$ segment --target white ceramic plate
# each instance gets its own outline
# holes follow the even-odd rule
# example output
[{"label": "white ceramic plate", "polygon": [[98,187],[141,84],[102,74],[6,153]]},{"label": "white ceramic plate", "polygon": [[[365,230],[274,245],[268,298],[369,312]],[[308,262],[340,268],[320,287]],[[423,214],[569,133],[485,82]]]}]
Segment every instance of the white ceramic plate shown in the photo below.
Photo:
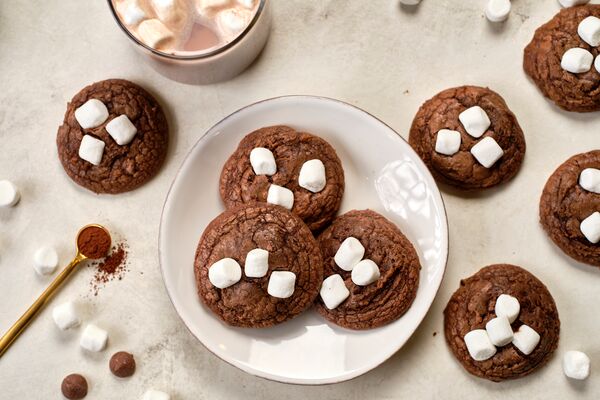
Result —
[{"label": "white ceramic plate", "polygon": [[[160,263],[166,288],[177,311],[193,335],[212,352],[225,361],[251,374],[282,382],[301,384],[327,384],[351,379],[376,367],[400,349],[420,324],[436,295],[444,273],[448,251],[448,235],[446,215],[440,194],[430,173],[408,144],[392,129],[366,112],[345,103],[325,98],[306,96],[286,96],[259,102],[237,111],[212,127],[194,146],[183,163],[166,198],[161,221],[159,240]],[[340,212],[369,208],[381,213],[397,224],[415,246],[422,264],[419,289],[415,300],[408,312],[398,320],[384,327],[366,331],[353,331],[340,328],[323,320],[316,312],[310,310],[292,320],[275,327],[263,329],[230,328],[221,322],[198,299],[194,280],[193,263],[197,242],[208,223],[224,210],[219,198],[218,182],[222,166],[244,135],[258,128],[278,124],[284,124],[322,136],[336,149],[345,170],[346,188]]]}]

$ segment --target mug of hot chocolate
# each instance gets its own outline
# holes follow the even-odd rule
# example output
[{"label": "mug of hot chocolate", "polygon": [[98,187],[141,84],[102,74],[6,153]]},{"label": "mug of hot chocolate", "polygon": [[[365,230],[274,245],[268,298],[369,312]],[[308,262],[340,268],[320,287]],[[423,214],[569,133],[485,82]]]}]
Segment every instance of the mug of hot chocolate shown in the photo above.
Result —
[{"label": "mug of hot chocolate", "polygon": [[266,43],[270,29],[270,13],[269,0],[108,0],[112,13],[119,26],[132,41],[135,47],[143,53],[157,71],[169,78],[183,83],[206,84],[231,79],[247,68],[258,55]]}]

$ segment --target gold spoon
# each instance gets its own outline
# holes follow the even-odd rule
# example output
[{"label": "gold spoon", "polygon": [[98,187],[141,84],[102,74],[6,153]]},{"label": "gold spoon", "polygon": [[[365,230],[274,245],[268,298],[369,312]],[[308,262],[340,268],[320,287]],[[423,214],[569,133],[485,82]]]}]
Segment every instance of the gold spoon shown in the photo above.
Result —
[{"label": "gold spoon", "polygon": [[[80,229],[77,235],[76,246],[77,253],[74,258],[69,264],[53,281],[47,288],[29,308],[0,339],[0,358],[38,313],[49,301],[53,295],[81,262],[88,259],[98,259],[106,256],[110,248],[111,240],[109,231],[101,225],[95,224],[89,224]],[[97,233],[106,235],[108,239],[108,244],[104,243],[100,246],[91,247],[85,243],[81,243],[84,248],[80,248],[80,239],[83,239],[82,234],[89,229],[93,229]]]}]

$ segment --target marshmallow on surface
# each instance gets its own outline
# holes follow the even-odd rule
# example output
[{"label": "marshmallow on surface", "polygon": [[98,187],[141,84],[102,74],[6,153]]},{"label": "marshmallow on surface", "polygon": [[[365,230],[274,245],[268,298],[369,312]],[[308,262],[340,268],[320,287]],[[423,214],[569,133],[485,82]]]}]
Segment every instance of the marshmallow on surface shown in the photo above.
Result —
[{"label": "marshmallow on surface", "polygon": [[141,41],[150,47],[158,49],[162,47],[168,42],[174,39],[174,33],[168,28],[158,19],[148,19],[140,23],[137,31]]},{"label": "marshmallow on surface", "polygon": [[66,330],[79,325],[80,321],[76,308],[72,302],[67,302],[53,308],[52,315],[53,319],[58,328],[62,330]]},{"label": "marshmallow on surface", "polygon": [[335,255],[334,260],[337,266],[346,271],[351,271],[363,258],[365,253],[365,249],[362,245],[359,240],[353,237],[348,237],[342,242]]},{"label": "marshmallow on surface", "polygon": [[314,159],[305,162],[302,166],[299,173],[299,186],[315,193],[322,191],[326,185],[326,176],[325,167],[322,161],[318,159]]},{"label": "marshmallow on surface", "polygon": [[38,249],[34,254],[34,268],[36,272],[40,275],[47,275],[52,274],[55,270],[58,264],[58,255],[55,249],[49,246],[43,246]]},{"label": "marshmallow on surface", "polygon": [[596,47],[600,45],[600,18],[593,16],[588,16],[579,23],[577,32],[581,39],[591,46]]},{"label": "marshmallow on surface", "polygon": [[170,396],[166,393],[158,390],[150,389],[145,392],[142,398],[142,400],[170,400]]},{"label": "marshmallow on surface", "polygon": [[138,25],[142,21],[148,17],[146,13],[137,0],[126,0],[117,4],[117,10],[123,21],[127,25],[131,27]]},{"label": "marshmallow on surface", "polygon": [[587,50],[582,48],[571,48],[564,53],[561,60],[561,67],[565,70],[572,73],[582,73],[586,72],[590,70],[594,59],[593,55]]},{"label": "marshmallow on surface", "polygon": [[274,297],[283,299],[291,297],[293,295],[295,288],[296,275],[290,271],[273,271],[270,276],[267,289],[268,294]]},{"label": "marshmallow on surface", "polygon": [[244,272],[247,277],[254,278],[258,278],[266,276],[268,269],[268,264],[269,252],[266,250],[257,248],[248,252],[246,256],[244,267]]},{"label": "marshmallow on surface", "polygon": [[294,195],[292,191],[284,187],[275,184],[271,184],[268,189],[267,200],[268,203],[278,205],[290,210],[293,208],[294,200]]},{"label": "marshmallow on surface", "polygon": [[0,207],[10,207],[14,206],[19,202],[20,198],[20,194],[18,188],[11,182],[7,180],[0,180]]},{"label": "marshmallow on surface", "polygon": [[595,244],[600,242],[600,212],[596,211],[582,221],[580,225],[580,229],[582,233],[586,238],[591,243]]},{"label": "marshmallow on surface", "polygon": [[214,286],[220,289],[223,289],[233,285],[238,282],[241,278],[242,273],[240,265],[233,258],[224,258],[212,264],[209,268],[208,274],[209,280]]},{"label": "marshmallow on surface", "polygon": [[137,132],[137,128],[135,126],[125,114],[122,114],[108,122],[105,128],[108,133],[115,141],[119,145],[125,145],[130,143],[133,139]]},{"label": "marshmallow on surface", "polygon": [[464,341],[470,355],[474,360],[478,361],[482,361],[486,360],[490,358],[496,354],[496,348],[491,341],[486,330],[481,329],[477,329],[469,332],[464,336]]},{"label": "marshmallow on surface", "polygon": [[216,18],[216,22],[220,32],[229,40],[233,39],[243,31],[249,23],[252,18],[252,13],[248,10],[244,9],[228,8],[217,13]]},{"label": "marshmallow on surface", "polygon": [[90,99],[75,110],[74,115],[76,120],[83,129],[89,129],[97,127],[101,125],[105,122],[109,115],[108,109],[106,107],[99,99]]},{"label": "marshmallow on surface", "polygon": [[96,166],[100,164],[104,153],[105,143],[101,140],[94,137],[90,135],[85,135],[82,139],[80,145],[78,153],[79,157],[84,160],[87,161]]},{"label": "marshmallow on surface", "polygon": [[503,156],[504,152],[495,140],[495,139],[489,136],[482,139],[478,142],[472,147],[470,152],[476,159],[480,164],[486,168],[490,168]]},{"label": "marshmallow on surface", "polygon": [[505,21],[508,17],[510,13],[511,9],[511,4],[510,0],[488,0],[488,2],[485,10],[485,14],[488,20],[492,22],[501,22]]},{"label": "marshmallow on surface", "polygon": [[520,312],[520,305],[519,301],[514,297],[506,294],[502,294],[496,299],[495,309],[495,313],[497,317],[505,316],[511,324],[517,319]]},{"label": "marshmallow on surface", "polygon": [[365,286],[375,282],[379,279],[380,275],[380,271],[377,264],[371,260],[365,259],[356,264],[352,270],[351,277],[352,281],[357,285],[361,286]]},{"label": "marshmallow on surface", "polygon": [[320,291],[320,295],[326,307],[331,310],[337,308],[340,304],[346,300],[350,293],[346,286],[344,281],[339,274],[335,274],[328,277],[323,281]]},{"label": "marshmallow on surface", "polygon": [[493,345],[501,347],[509,343],[513,340],[513,332],[508,318],[504,316],[500,316],[492,319],[486,323],[486,331],[490,340]]},{"label": "marshmallow on surface", "polygon": [[460,148],[461,142],[461,137],[460,132],[452,130],[445,129],[441,129],[437,134],[435,148],[435,152],[446,155],[451,156],[458,152]]},{"label": "marshmallow on surface", "polygon": [[97,352],[104,350],[106,346],[108,338],[108,333],[104,330],[90,323],[85,329],[82,334],[80,341],[80,346],[88,351]]},{"label": "marshmallow on surface", "polygon": [[563,369],[566,376],[572,379],[580,380],[584,380],[589,376],[590,370],[590,360],[588,356],[584,353],[580,351],[567,351],[563,358]]},{"label": "marshmallow on surface", "polygon": [[579,179],[579,183],[582,188],[590,192],[600,194],[600,169],[592,168],[585,168],[580,174]]},{"label": "marshmallow on surface", "polygon": [[459,119],[463,126],[466,132],[471,136],[475,138],[481,137],[487,130],[490,127],[491,123],[487,114],[481,107],[477,106],[473,106],[465,110],[459,114]]},{"label": "marshmallow on surface", "polygon": [[254,172],[257,175],[266,175],[270,176],[274,175],[277,171],[277,167],[275,159],[273,153],[269,149],[261,147],[253,149],[250,153],[250,162]]},{"label": "marshmallow on surface", "polygon": [[520,326],[518,330],[514,334],[513,338],[512,343],[516,348],[524,354],[527,355],[531,354],[538,344],[540,340],[540,336],[535,330],[525,324]]}]

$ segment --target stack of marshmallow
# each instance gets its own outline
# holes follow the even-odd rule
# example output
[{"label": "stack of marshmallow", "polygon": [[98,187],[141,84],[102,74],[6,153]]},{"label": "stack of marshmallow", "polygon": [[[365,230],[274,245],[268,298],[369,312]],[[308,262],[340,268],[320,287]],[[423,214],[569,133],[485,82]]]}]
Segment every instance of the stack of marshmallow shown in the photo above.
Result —
[{"label": "stack of marshmallow", "polygon": [[[600,242],[600,211],[595,211],[580,223],[580,230],[587,240],[593,244],[596,244]],[[593,193],[600,194],[600,170],[595,168],[586,168],[580,173],[579,180],[579,185],[585,190]]]},{"label": "stack of marshmallow", "polygon": [[121,19],[130,31],[137,35],[140,40],[154,49],[174,51],[183,49],[188,40],[194,24],[198,23],[212,30],[219,39],[220,45],[228,43],[240,34],[248,25],[253,17],[256,0],[115,0],[117,3],[116,8]]},{"label": "stack of marshmallow", "polygon": [[[325,167],[322,161],[318,159],[314,159],[304,162],[300,170],[298,181],[299,186],[312,192],[317,193],[323,190],[326,185],[326,176]],[[250,162],[255,174],[260,175],[273,176],[277,171],[277,167],[274,155],[269,149],[261,147],[253,149],[250,154]],[[268,191],[267,198],[267,203],[279,205],[289,210],[293,209],[294,199],[294,195],[292,191],[284,187],[275,184],[271,184]]]},{"label": "stack of marshmallow", "polygon": [[[563,55],[561,61],[561,67],[565,70],[572,73],[584,73],[590,71],[593,63],[596,70],[600,73],[600,57],[596,57],[595,61],[592,53],[586,49],[577,47],[567,50]],[[600,46],[600,18],[593,16],[588,16],[581,21],[578,26],[577,32],[581,39],[589,45],[595,47]]]},{"label": "stack of marshmallow", "polygon": [[465,344],[470,355],[475,361],[483,361],[488,359],[495,355],[497,350],[496,346],[501,347],[511,343],[522,353],[526,355],[531,354],[538,344],[540,340],[540,335],[533,329],[525,324],[521,325],[517,331],[513,332],[511,325],[517,318],[520,312],[520,305],[518,300],[514,297],[506,294],[502,294],[497,298],[495,308],[496,317],[486,323],[485,329],[478,329],[468,332],[464,337]]},{"label": "stack of marshmallow", "polygon": [[[91,129],[99,127],[108,119],[109,115],[108,109],[104,103],[97,99],[91,99],[76,109],[74,114],[77,121],[83,129]],[[124,145],[129,144],[137,133],[137,129],[125,114],[122,114],[108,122],[105,127],[106,131],[115,141],[119,145]],[[87,134],[83,136],[78,152],[79,157],[87,161],[96,166],[100,164],[104,153],[105,143],[101,140],[91,135]]]},{"label": "stack of marshmallow", "polygon": [[[342,242],[335,255],[334,260],[337,266],[345,271],[351,271],[351,278],[354,284],[361,286],[367,286],[377,281],[380,276],[380,271],[378,265],[373,261],[369,259],[363,259],[366,250],[357,238],[349,237]],[[320,295],[325,305],[329,309],[336,309],[350,294],[342,277],[338,273],[328,277],[324,280],[320,291]]]},{"label": "stack of marshmallow", "polygon": [[[242,274],[241,267],[238,262],[231,258],[224,258],[210,265],[208,273],[209,280],[213,286],[222,289],[229,287],[240,281]],[[270,274],[267,290],[268,294],[274,297],[283,299],[291,297],[295,290],[296,274],[290,271],[274,271]],[[268,262],[269,256],[269,251],[258,248],[248,252],[245,260],[244,273],[248,278],[261,278],[267,275],[269,266]]]},{"label": "stack of marshmallow", "polygon": [[[474,138],[478,139],[487,131],[491,124],[491,122],[486,112],[480,106],[474,106],[465,110],[459,115],[459,119],[467,133]],[[493,137],[489,136],[482,139],[472,147],[470,151],[477,161],[486,168],[490,168],[503,156],[504,152]],[[436,152],[444,155],[452,156],[459,151],[461,144],[461,134],[457,131],[446,129],[441,129],[437,134],[435,149]]]}]

